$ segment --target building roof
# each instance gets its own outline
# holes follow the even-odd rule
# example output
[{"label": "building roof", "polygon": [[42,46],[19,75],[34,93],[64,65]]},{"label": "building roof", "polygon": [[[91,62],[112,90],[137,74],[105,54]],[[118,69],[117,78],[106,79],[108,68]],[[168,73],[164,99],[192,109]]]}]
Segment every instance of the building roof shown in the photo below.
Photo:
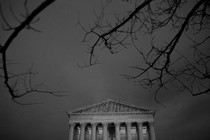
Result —
[{"label": "building roof", "polygon": [[135,112],[150,113],[154,112],[150,110],[145,109],[132,105],[125,104],[111,99],[110,99],[106,101],[105,101],[95,104],[81,108],[78,109],[68,113],[71,114],[87,114],[92,113],[90,114],[94,113],[92,114],[99,113],[111,113],[115,112],[116,113],[131,112]]}]

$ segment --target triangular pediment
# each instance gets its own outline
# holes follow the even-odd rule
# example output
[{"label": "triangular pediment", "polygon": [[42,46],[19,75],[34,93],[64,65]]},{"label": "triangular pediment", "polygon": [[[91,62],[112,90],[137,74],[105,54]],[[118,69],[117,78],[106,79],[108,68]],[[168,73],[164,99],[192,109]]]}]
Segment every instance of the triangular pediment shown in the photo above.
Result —
[{"label": "triangular pediment", "polygon": [[132,105],[128,105],[123,103],[121,103],[117,101],[111,100],[107,100],[107,101],[96,104],[86,107],[73,111],[72,113],[107,113],[112,112],[110,113],[115,112],[143,112],[148,111],[150,110],[143,109]]}]

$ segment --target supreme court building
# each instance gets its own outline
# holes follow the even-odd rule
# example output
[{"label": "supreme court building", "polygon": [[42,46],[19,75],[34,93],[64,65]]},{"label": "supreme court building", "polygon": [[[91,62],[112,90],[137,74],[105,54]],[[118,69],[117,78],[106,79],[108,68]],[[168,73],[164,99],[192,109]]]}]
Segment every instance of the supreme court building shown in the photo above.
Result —
[{"label": "supreme court building", "polygon": [[78,109],[74,111],[68,112],[69,118],[69,140],[155,140],[154,119],[155,112],[150,110],[145,109],[131,105],[129,105],[116,101],[112,100],[108,100],[103,102],[96,104],[83,108]]}]

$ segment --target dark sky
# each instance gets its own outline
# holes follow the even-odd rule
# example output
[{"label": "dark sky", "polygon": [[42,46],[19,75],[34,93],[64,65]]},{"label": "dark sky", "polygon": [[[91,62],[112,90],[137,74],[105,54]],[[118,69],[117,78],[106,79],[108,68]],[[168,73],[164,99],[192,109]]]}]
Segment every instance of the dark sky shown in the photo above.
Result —
[{"label": "dark sky", "polygon": [[[17,64],[10,67],[11,71],[16,72],[24,72],[33,62],[33,70],[39,72],[35,80],[36,83],[44,83],[41,88],[52,90],[56,90],[69,91],[68,96],[59,98],[46,94],[34,94],[28,95],[18,100],[23,103],[38,102],[43,102],[43,104],[23,106],[17,104],[13,102],[5,87],[1,83],[0,90],[1,95],[0,102],[0,139],[5,140],[49,140],[68,139],[68,117],[66,112],[72,110],[88,105],[100,102],[108,99],[112,99],[150,109],[157,110],[155,118],[155,127],[157,140],[210,140],[210,113],[209,109],[210,103],[210,96],[208,95],[193,97],[186,93],[180,93],[172,88],[161,92],[159,98],[166,108],[164,108],[154,101],[153,90],[136,86],[131,82],[120,76],[120,74],[132,73],[128,67],[136,64],[138,55],[133,47],[114,55],[106,54],[102,59],[104,63],[99,65],[84,69],[79,68],[77,64],[83,64],[88,61],[88,57],[86,44],[81,43],[84,34],[81,29],[77,27],[78,15],[80,16],[81,23],[87,25],[93,23],[93,9],[97,11],[100,6],[100,1],[96,0],[86,1],[88,0],[58,0],[40,14],[40,21],[33,26],[42,31],[42,33],[38,33],[24,30],[13,42],[8,52],[8,58]],[[23,1],[1,0],[2,8],[9,18],[9,5],[11,5],[16,13],[23,11]],[[29,1],[29,9],[34,8],[40,1]],[[8,19],[15,25],[15,21],[10,18]],[[7,34],[1,37],[2,42]],[[144,44],[143,39],[141,44]],[[0,82],[3,83],[2,78]]]}]

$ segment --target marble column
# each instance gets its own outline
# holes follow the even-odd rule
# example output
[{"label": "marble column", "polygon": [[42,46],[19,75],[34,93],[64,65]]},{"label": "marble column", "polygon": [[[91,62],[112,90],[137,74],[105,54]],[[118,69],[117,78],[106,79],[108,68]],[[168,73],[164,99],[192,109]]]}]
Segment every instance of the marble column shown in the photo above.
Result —
[{"label": "marble column", "polygon": [[150,140],[156,140],[155,136],[154,123],[155,122],[149,122],[149,130]]},{"label": "marble column", "polygon": [[71,124],[70,125],[69,136],[69,140],[73,140],[74,136],[74,130],[75,124],[73,123]]},{"label": "marble column", "polygon": [[120,140],[120,123],[115,123],[115,128],[116,140]]},{"label": "marble column", "polygon": [[91,130],[91,140],[96,140],[96,125],[98,124],[95,123],[90,124],[92,125]]},{"label": "marble column", "polygon": [[131,140],[132,139],[131,136],[131,122],[127,122],[126,125],[126,130],[127,134],[126,132],[127,136],[127,140]]},{"label": "marble column", "polygon": [[103,123],[103,140],[107,140],[107,126],[108,124],[107,123]]},{"label": "marble column", "polygon": [[81,125],[80,132],[80,140],[85,140],[85,128],[86,124],[84,123],[79,124]]},{"label": "marble column", "polygon": [[138,136],[138,140],[143,140],[143,126],[142,122],[138,122],[137,124]]}]

